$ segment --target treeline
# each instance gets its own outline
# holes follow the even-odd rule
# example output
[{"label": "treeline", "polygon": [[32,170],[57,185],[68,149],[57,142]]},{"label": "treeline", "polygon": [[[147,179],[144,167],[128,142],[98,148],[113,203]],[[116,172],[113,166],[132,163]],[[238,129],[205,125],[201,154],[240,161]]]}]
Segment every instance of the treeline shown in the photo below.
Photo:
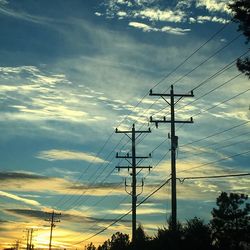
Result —
[{"label": "treeline", "polygon": [[178,223],[177,230],[173,231],[171,228],[171,218],[169,219],[168,228],[162,228],[158,230],[155,236],[151,237],[147,236],[142,226],[138,226],[136,233],[136,239],[134,243],[131,242],[128,234],[124,234],[120,232],[113,234],[110,239],[106,240],[102,245],[96,246],[91,243],[85,247],[85,250],[180,250],[184,249],[201,250],[245,250],[250,249],[250,204],[247,202],[248,196],[244,194],[230,193],[222,192],[216,201],[217,207],[211,211],[212,217],[211,221],[209,223],[205,223],[202,219],[195,217],[192,219],[186,221],[186,223]]}]

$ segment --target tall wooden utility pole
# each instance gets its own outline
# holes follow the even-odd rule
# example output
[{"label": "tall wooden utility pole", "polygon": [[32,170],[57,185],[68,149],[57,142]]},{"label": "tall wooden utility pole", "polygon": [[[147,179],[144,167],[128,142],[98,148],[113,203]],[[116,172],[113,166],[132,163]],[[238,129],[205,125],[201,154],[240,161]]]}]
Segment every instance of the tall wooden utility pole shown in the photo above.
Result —
[{"label": "tall wooden utility pole", "polygon": [[[171,158],[171,221],[171,226],[173,231],[176,231],[177,227],[177,211],[176,190],[176,150],[178,146],[178,136],[176,136],[175,131],[175,124],[178,123],[193,123],[193,119],[191,118],[190,117],[190,121],[183,121],[175,120],[175,105],[181,98],[186,97],[193,97],[193,91],[191,91],[191,94],[175,94],[174,91],[173,85],[171,85],[171,87],[170,94],[161,93],[163,94],[155,93],[153,93],[151,89],[149,95],[152,96],[159,96],[163,99],[169,104],[171,113],[171,119],[167,121],[165,116],[164,115],[163,120],[155,120],[154,121],[152,117],[150,117],[150,122],[154,122],[157,128],[159,123],[170,123],[171,125]],[[164,98],[166,97],[170,97],[170,102]],[[179,98],[175,103],[175,97],[179,97]]]}]

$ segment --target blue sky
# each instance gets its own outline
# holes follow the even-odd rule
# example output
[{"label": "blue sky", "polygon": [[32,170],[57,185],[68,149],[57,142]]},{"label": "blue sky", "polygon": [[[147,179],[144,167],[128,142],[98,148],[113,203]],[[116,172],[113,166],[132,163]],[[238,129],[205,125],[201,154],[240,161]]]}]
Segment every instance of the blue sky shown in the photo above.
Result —
[{"label": "blue sky", "polygon": [[[194,124],[178,125],[176,133],[179,137],[177,168],[178,177],[249,173],[249,80],[236,69],[234,60],[247,53],[248,48],[234,23],[230,22],[231,14],[227,7],[228,1],[202,0],[175,1],[147,0],[97,0],[85,1],[75,0],[31,1],[0,0],[0,24],[1,28],[0,51],[0,95],[1,109],[0,122],[1,188],[0,192],[1,208],[0,218],[1,222],[0,239],[2,249],[20,239],[25,244],[24,229],[33,227],[38,229],[34,234],[34,245],[42,247],[48,246],[49,230],[45,212],[55,210],[62,213],[61,220],[54,232],[54,246],[69,248],[83,246],[87,241],[78,246],[74,244],[94,234],[130,209],[132,199],[124,191],[124,177],[129,181],[129,173],[125,170],[118,173],[114,166],[127,164],[115,158],[115,153],[125,154],[131,151],[129,140],[120,134],[114,134],[114,128],[131,129],[133,122],[138,129],[152,129],[152,133],[141,137],[137,146],[138,155],[146,155],[153,151],[152,159],[144,161],[142,165],[152,165],[154,169],[149,173],[145,170],[138,174],[138,183],[144,177],[144,191],[138,198],[139,202],[158,186],[170,175],[169,142],[166,137],[171,128],[166,123],[157,129],[149,121],[149,117],[160,118],[169,116],[169,107],[164,101],[147,95],[150,89],[157,93],[168,92],[172,83],[177,93],[187,93],[194,88],[194,98],[183,98],[176,105],[176,119],[188,120],[193,115]],[[249,193],[249,177],[240,178],[187,180],[182,184],[178,183],[178,218],[182,221],[197,216],[208,221],[217,196],[223,191]],[[170,215],[170,188],[168,184],[138,208],[138,219],[149,235],[154,235],[157,229],[166,224],[166,217]],[[130,232],[130,215],[90,241],[101,242],[117,231]],[[183,61],[201,46],[186,62]]]}]

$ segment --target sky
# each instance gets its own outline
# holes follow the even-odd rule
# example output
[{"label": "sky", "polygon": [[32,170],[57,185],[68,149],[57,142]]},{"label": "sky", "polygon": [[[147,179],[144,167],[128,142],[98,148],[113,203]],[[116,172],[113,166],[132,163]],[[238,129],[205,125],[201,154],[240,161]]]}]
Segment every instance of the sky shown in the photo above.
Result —
[{"label": "sky", "polygon": [[[171,124],[163,123],[156,128],[149,118],[158,119],[169,118],[169,104],[162,99],[148,95],[150,88],[155,93],[169,93],[172,84],[175,93],[186,94],[193,90],[195,96],[176,99],[175,110],[176,120],[188,120],[193,116],[194,124],[176,124],[176,133],[178,137],[177,162],[177,178],[249,173],[249,117],[249,79],[238,71],[235,65],[236,59],[247,55],[249,46],[245,42],[245,38],[237,29],[237,24],[230,21],[232,15],[227,6],[228,0],[197,0],[175,1],[151,0],[35,0],[0,0],[0,28],[1,32],[0,47],[0,129],[1,184],[0,189],[0,248],[12,247],[18,239],[24,247],[26,243],[27,229],[34,228],[33,243],[37,248],[48,248],[50,224],[51,212],[62,213],[56,217],[57,222],[53,232],[53,248],[80,249],[91,241],[98,245],[118,231],[131,234],[131,213],[113,225],[111,223],[131,209],[131,196],[125,192],[124,180],[130,193],[131,175],[126,169],[117,172],[116,166],[127,166],[129,162],[115,157],[117,151],[121,156],[131,152],[131,141],[126,135],[114,133],[116,127],[120,131],[131,130],[133,123],[138,131],[151,129],[152,133],[141,134],[136,141],[136,152],[138,156],[147,156],[150,152],[153,156],[137,165],[152,166],[151,172],[145,169],[137,173],[138,204],[170,177],[170,141],[168,137]],[[249,176],[234,178],[200,179],[187,179],[183,182],[177,181],[177,194],[178,220],[183,222],[196,216],[208,222],[211,218],[211,211],[221,191],[249,194]],[[147,234],[152,236],[165,225],[171,211],[171,185],[167,184],[137,208],[137,220],[144,228]],[[90,239],[106,226],[108,229]],[[143,180],[144,186],[140,187]]]}]

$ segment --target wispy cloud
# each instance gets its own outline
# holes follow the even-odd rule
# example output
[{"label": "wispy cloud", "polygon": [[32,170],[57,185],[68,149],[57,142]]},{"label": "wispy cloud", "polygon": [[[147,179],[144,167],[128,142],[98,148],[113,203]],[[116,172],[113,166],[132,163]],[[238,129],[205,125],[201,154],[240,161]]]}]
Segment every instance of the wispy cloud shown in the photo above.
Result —
[{"label": "wispy cloud", "polygon": [[46,176],[44,176],[32,173],[24,172],[1,172],[0,175],[0,180],[3,181],[9,180],[22,179],[36,179],[34,180],[39,179],[37,180],[42,179],[48,179],[48,177]]},{"label": "wispy cloud", "polygon": [[[95,217],[85,216],[79,213],[80,212],[69,211],[61,214],[60,218],[65,221],[68,221],[76,223],[83,223],[81,222],[90,223],[94,223],[103,222],[110,223],[114,221],[112,219],[108,219]],[[28,209],[6,209],[6,211],[13,213],[17,215],[34,218],[41,219],[39,218],[44,218],[48,217],[48,215],[45,211]],[[122,222],[129,222],[126,220],[122,220]]]},{"label": "wispy cloud", "polygon": [[35,206],[39,206],[40,204],[40,203],[34,200],[23,198],[19,196],[9,193],[2,191],[0,191],[0,196],[2,196],[12,199],[23,202],[27,204]]},{"label": "wispy cloud", "polygon": [[61,160],[77,160],[90,162],[97,163],[103,163],[106,161],[104,160],[88,153],[82,152],[73,151],[63,150],[51,149],[53,150],[41,151],[37,156],[37,158],[50,161]]},{"label": "wispy cloud", "polygon": [[160,28],[153,27],[144,23],[136,22],[130,22],[129,25],[135,28],[141,29],[145,32],[149,32],[152,31],[156,32],[158,31],[172,34],[179,35],[183,35],[192,30],[190,29],[185,29],[172,27],[168,26],[164,26]]}]

